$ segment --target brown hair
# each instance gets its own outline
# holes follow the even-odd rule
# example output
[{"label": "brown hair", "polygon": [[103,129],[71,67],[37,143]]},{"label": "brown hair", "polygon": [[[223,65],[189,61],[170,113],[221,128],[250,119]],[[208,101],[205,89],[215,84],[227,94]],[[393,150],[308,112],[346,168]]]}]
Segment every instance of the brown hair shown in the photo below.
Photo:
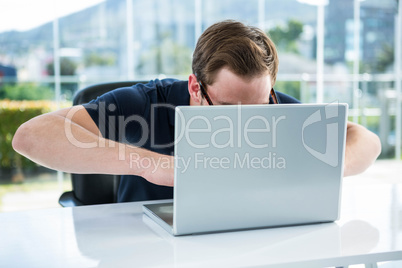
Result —
[{"label": "brown hair", "polygon": [[257,27],[244,25],[243,23],[231,20],[226,20],[214,24],[205,30],[198,40],[196,47],[193,54],[192,69],[198,80],[211,85],[214,81],[216,74],[221,68],[226,67],[239,76],[251,78],[268,72],[270,74],[273,86],[275,83],[279,63],[276,49],[274,44],[270,38],[261,30]]}]

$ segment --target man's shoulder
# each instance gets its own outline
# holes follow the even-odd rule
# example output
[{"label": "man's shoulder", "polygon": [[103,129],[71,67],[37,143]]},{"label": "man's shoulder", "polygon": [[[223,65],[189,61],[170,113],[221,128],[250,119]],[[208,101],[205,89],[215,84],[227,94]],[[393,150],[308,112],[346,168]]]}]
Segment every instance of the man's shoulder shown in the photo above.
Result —
[{"label": "man's shoulder", "polygon": [[133,88],[137,88],[142,89],[146,91],[158,90],[163,89],[168,89],[172,87],[173,86],[177,86],[181,84],[186,84],[186,81],[178,80],[180,79],[170,78],[165,78],[163,79],[157,79],[151,80],[144,82],[137,83],[131,87]]},{"label": "man's shoulder", "polygon": [[181,80],[173,78],[167,78],[163,79],[159,79],[151,80],[145,83],[144,82],[135,84],[131,88],[131,90],[136,91],[138,91],[145,94],[151,95],[156,94],[166,96],[166,97],[170,95],[172,90],[173,91],[180,94],[187,92],[188,82],[188,81]]},{"label": "man's shoulder", "polygon": [[284,104],[285,103],[289,104],[292,103],[300,103],[300,101],[293,97],[284,93],[277,91],[276,92],[276,93],[280,103]]},{"label": "man's shoulder", "polygon": [[103,95],[102,98],[111,99],[120,103],[121,102],[131,101],[138,102],[150,102],[150,103],[163,101],[163,100],[168,98],[171,94],[171,90],[176,93],[172,95],[181,95],[187,91],[187,81],[184,81],[172,78],[168,78],[164,79],[158,79],[147,81],[141,81],[137,83],[133,82],[133,85],[119,88],[117,88]]},{"label": "man's shoulder", "polygon": [[173,87],[179,87],[183,85],[187,85],[187,82],[185,81],[180,80],[172,78],[168,78],[164,79],[158,79],[146,81],[141,81],[135,82],[134,81],[132,86],[123,87],[121,88],[117,88],[111,92],[115,93],[119,93],[123,92],[132,93],[139,92],[147,94],[157,91],[164,91],[168,90]]}]

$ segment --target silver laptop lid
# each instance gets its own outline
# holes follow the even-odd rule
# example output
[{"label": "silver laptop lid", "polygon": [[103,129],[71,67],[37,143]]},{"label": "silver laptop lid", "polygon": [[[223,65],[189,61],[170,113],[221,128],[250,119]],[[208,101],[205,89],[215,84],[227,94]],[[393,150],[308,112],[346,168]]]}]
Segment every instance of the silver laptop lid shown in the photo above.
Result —
[{"label": "silver laptop lid", "polygon": [[276,105],[190,106],[176,107],[175,140],[175,175],[173,229],[173,234],[183,234],[238,229],[332,221],[338,219],[346,130],[347,104],[283,104]]}]

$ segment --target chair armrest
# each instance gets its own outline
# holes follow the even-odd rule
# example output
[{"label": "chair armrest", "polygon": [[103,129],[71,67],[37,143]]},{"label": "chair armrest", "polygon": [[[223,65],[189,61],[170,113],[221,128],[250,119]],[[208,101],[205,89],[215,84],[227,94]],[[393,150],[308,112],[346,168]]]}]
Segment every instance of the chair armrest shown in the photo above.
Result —
[{"label": "chair armrest", "polygon": [[73,192],[71,191],[67,192],[65,192],[60,196],[59,200],[59,204],[63,207],[68,207],[83,206],[84,204],[75,197]]}]

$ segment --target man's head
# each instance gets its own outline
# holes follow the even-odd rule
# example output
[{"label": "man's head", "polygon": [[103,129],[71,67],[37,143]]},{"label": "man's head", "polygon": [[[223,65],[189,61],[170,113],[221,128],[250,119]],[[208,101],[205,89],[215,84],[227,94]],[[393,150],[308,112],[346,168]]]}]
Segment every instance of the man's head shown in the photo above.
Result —
[{"label": "man's head", "polygon": [[[224,73],[228,72],[243,81],[247,83],[259,78],[268,77],[271,87],[274,85],[278,68],[278,58],[275,45],[264,32],[257,28],[252,26],[247,26],[240,22],[228,20],[214,24],[204,31],[197,43],[193,56],[192,70],[195,76],[190,76],[189,83],[189,89],[191,94],[190,85],[192,80],[196,80],[203,83],[208,89],[218,81],[223,71]],[[258,102],[266,102],[262,100]]]},{"label": "man's head", "polygon": [[251,78],[257,76],[267,73],[271,76],[272,83],[275,83],[278,66],[278,58],[275,45],[263,31],[253,26],[247,26],[240,22],[228,20],[214,24],[204,31],[200,37],[194,50],[192,66],[193,73],[197,75],[197,78],[207,84],[213,84],[216,73],[224,66],[238,76]]}]

